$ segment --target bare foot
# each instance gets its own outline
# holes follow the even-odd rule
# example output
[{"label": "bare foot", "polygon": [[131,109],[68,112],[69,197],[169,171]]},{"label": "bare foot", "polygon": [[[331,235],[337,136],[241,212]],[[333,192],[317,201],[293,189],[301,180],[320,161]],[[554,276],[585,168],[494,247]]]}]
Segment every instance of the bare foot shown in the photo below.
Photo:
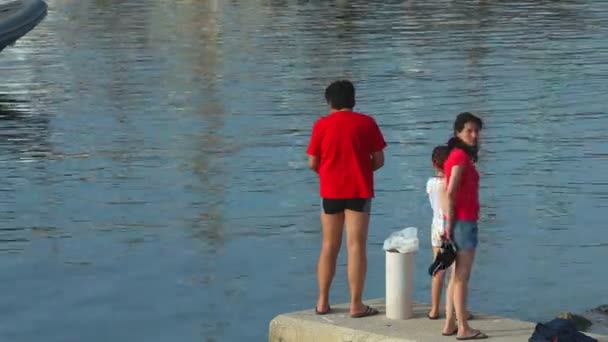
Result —
[{"label": "bare foot", "polygon": [[355,313],[351,313],[350,317],[353,318],[359,318],[377,315],[379,312],[379,311],[369,306],[366,306],[365,310],[363,312]]},{"label": "bare foot", "polygon": [[327,312],[329,309],[329,305],[327,302],[323,302],[319,301],[317,303],[316,310],[314,311],[321,312]]},{"label": "bare foot", "polygon": [[457,334],[458,330],[458,329],[454,321],[446,321],[446,323],[442,331],[442,335],[447,336],[451,336]]},{"label": "bare foot", "polygon": [[427,315],[429,319],[434,320],[438,319],[439,317],[439,310],[433,309],[431,309],[428,313]]},{"label": "bare foot", "polygon": [[354,305],[352,303],[350,309],[350,313],[351,315],[355,314],[355,315],[366,311],[368,307],[368,306],[362,303],[358,305]]}]

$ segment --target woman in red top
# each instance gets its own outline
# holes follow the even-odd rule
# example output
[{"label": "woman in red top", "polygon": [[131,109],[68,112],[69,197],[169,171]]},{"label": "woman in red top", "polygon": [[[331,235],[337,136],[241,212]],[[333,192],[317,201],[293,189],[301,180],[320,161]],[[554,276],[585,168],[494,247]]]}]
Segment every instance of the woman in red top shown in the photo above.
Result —
[{"label": "woman in red top", "polygon": [[444,164],[444,170],[447,185],[446,218],[444,233],[444,238],[453,241],[457,249],[457,254],[453,271],[448,288],[448,293],[446,303],[446,321],[443,331],[444,335],[456,335],[458,340],[484,339],[487,335],[470,327],[468,323],[468,313],[466,305],[468,290],[468,283],[478,242],[479,194],[479,176],[475,164],[477,156],[479,134],[482,128],[482,119],[470,113],[466,112],[458,115],[454,123],[454,135],[448,143],[450,153]]}]

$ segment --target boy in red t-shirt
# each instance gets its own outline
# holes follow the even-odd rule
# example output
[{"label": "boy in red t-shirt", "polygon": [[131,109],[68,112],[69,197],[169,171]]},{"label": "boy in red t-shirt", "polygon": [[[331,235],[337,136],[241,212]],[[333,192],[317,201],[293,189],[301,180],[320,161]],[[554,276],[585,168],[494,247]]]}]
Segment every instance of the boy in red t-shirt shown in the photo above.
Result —
[{"label": "boy in red t-shirt", "polygon": [[377,310],[363,304],[362,297],[367,266],[366,247],[371,202],[374,194],[373,172],[384,165],[383,149],[387,146],[382,134],[373,117],[352,111],[355,105],[355,89],[350,81],[336,81],[326,88],[325,97],[330,109],[330,114],[319,119],[315,122],[307,151],[310,168],[319,174],[322,203],[321,219],[323,235],[323,241],[317,269],[318,277],[319,295],[315,311],[318,315],[330,313],[329,298],[329,291],[335,272],[337,257],[340,250],[344,223],[346,222],[348,258],[348,275],[351,298],[350,313],[353,319],[378,314]]}]

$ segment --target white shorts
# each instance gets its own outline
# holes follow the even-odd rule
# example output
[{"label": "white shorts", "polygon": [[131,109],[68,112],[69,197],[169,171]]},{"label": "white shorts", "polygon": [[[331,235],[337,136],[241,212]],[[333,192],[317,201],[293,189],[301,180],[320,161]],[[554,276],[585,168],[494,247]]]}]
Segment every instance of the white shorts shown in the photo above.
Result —
[{"label": "white shorts", "polygon": [[442,241],[443,228],[443,222],[440,224],[432,224],[431,231],[431,243],[433,247],[441,247]]}]

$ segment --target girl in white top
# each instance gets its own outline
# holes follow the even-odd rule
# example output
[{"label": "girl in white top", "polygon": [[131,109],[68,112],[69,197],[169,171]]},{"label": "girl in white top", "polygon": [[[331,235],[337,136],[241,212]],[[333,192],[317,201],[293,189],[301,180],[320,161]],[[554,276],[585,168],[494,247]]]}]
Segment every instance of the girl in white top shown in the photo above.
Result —
[{"label": "girl in white top", "polygon": [[442,197],[445,190],[444,175],[438,171],[438,175],[428,179],[426,187],[427,194],[428,194],[431,207],[433,211],[433,216],[431,226],[431,244],[433,249],[441,247],[443,231],[444,229],[444,219],[442,207]]},{"label": "girl in white top", "polygon": [[[433,217],[431,225],[431,243],[433,251],[433,259],[437,255],[442,243],[442,238],[444,227],[444,221],[443,208],[445,201],[446,188],[443,170],[443,165],[449,154],[449,150],[447,146],[436,146],[432,153],[432,159],[433,167],[436,171],[436,175],[427,181],[426,190],[429,197],[430,204],[433,211]],[[441,271],[432,277],[431,296],[431,309],[427,316],[431,319],[438,319],[445,272]]]}]

